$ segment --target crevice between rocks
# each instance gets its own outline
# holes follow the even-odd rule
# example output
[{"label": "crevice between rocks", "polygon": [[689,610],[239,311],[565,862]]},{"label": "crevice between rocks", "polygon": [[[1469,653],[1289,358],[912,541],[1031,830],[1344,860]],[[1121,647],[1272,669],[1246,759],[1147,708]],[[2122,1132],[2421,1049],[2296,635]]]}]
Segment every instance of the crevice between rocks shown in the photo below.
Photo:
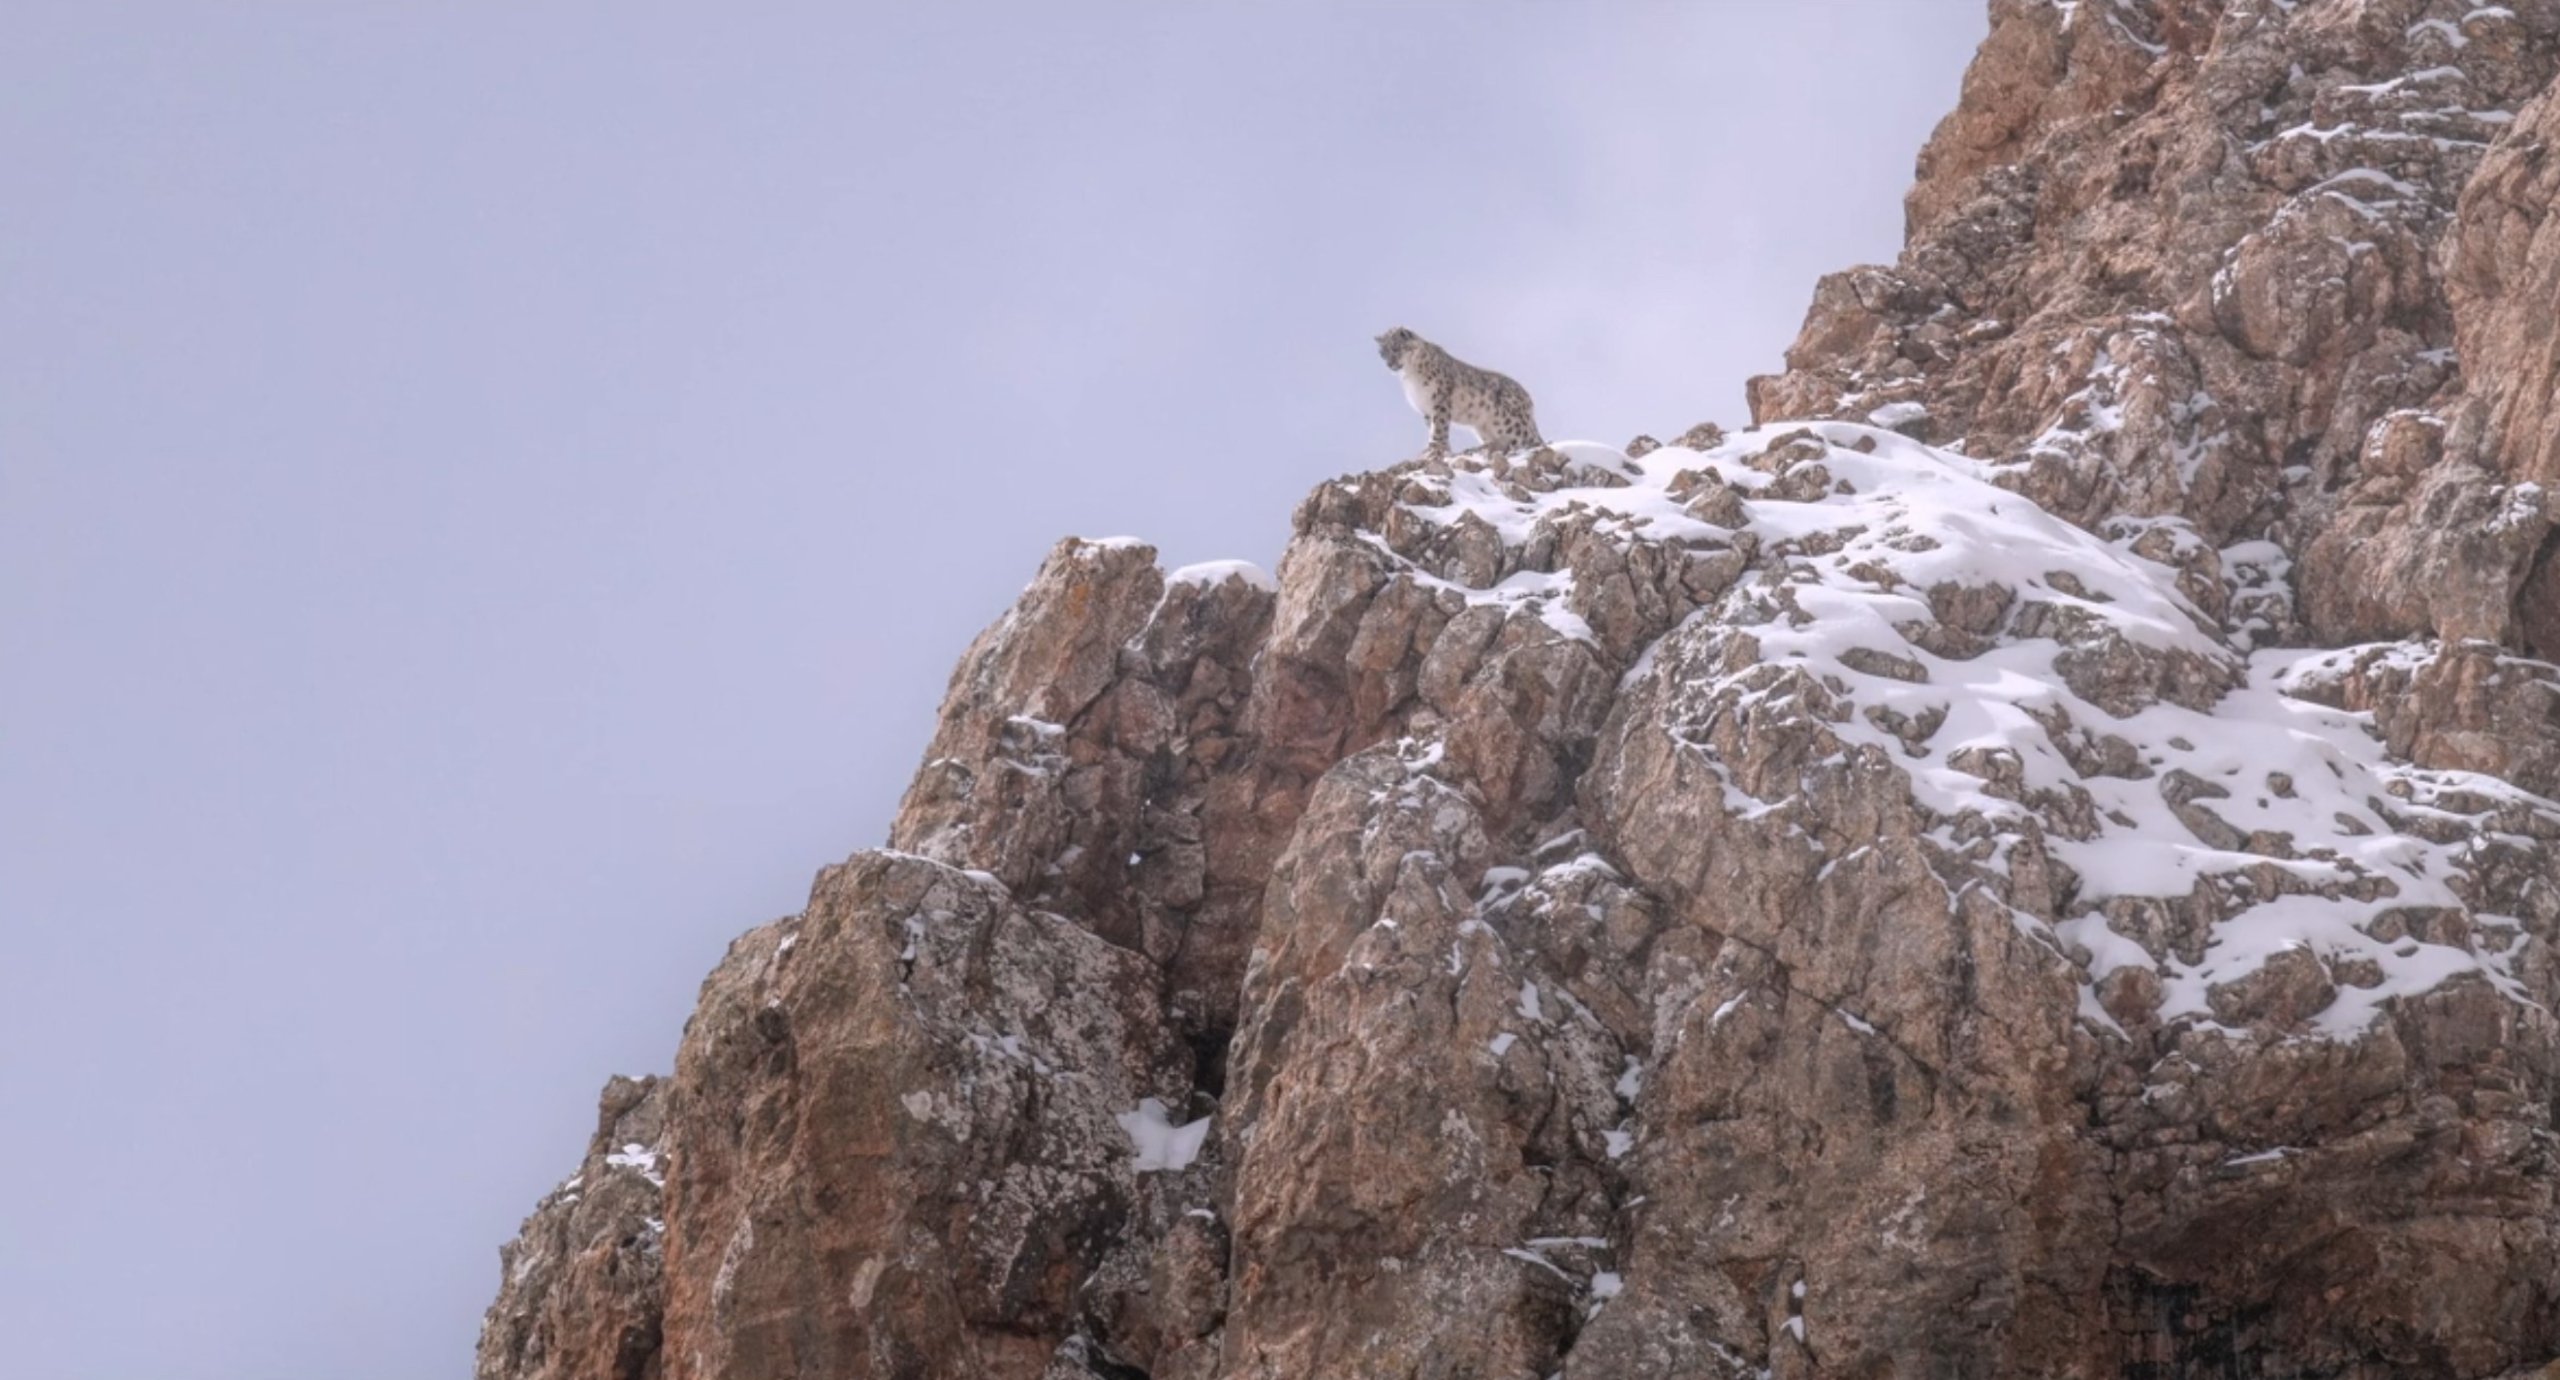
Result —
[{"label": "crevice between rocks", "polygon": [[2560,661],[2560,528],[2555,528],[2528,562],[2526,575],[2519,587],[2513,603],[2513,622],[2521,648],[2527,656],[2544,661]]}]

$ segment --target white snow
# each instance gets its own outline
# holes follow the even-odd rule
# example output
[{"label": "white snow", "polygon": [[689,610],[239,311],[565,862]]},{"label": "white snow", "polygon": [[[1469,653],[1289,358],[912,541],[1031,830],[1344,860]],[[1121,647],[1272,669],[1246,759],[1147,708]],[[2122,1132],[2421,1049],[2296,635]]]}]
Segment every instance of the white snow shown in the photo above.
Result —
[{"label": "white snow", "polygon": [[1172,571],[1166,578],[1167,586],[1190,585],[1213,587],[1231,579],[1238,579],[1255,588],[1275,592],[1278,587],[1275,578],[1257,564],[1241,560],[1218,560],[1187,565]]},{"label": "white snow", "polygon": [[1185,1170],[1198,1158],[1215,1117],[1204,1117],[1191,1123],[1175,1124],[1164,1102],[1152,1097],[1143,1099],[1134,1110],[1115,1114],[1115,1119],[1131,1139],[1134,1147],[1134,1171],[1140,1173]]},{"label": "white snow", "polygon": [[[2285,693],[2300,678],[2355,652],[2247,651],[2255,632],[2230,641],[2180,594],[2174,571],[2130,551],[2149,524],[2130,524],[2111,541],[2064,522],[1992,482],[1997,466],[1872,427],[1825,423],[1741,432],[1709,452],[1668,446],[1633,460],[1587,443],[1564,447],[1590,470],[1620,473],[1632,482],[1527,492],[1466,469],[1446,478],[1447,503],[1408,506],[1413,514],[1442,525],[1472,516],[1517,547],[1558,515],[1596,509],[1604,530],[1655,542],[1723,541],[1735,534],[1692,517],[1667,492],[1682,471],[1711,473],[1736,491],[1767,568],[1647,649],[1638,663],[1675,701],[1705,717],[1798,693],[1770,671],[1791,668],[1832,689],[1847,713],[1827,727],[1846,745],[1874,747],[1908,774],[1910,794],[1938,822],[1937,843],[1960,854],[1955,822],[1970,816],[1993,835],[1988,866],[2004,869],[2017,839],[2034,834],[2080,881],[2071,917],[2049,928],[2021,914],[2021,926],[2053,937],[2094,982],[2127,963],[2156,966],[2169,993],[2163,1019],[2209,1022],[2207,992],[2300,945],[2327,961],[2370,960],[2384,976],[2378,986],[2342,986],[2315,1032],[2340,1037],[2362,1031],[2386,1002],[2470,973],[2517,995],[2500,953],[2461,945],[2372,938],[2389,912],[2412,907],[2466,908],[2456,886],[2465,844],[2428,842],[2394,822],[2417,814],[2444,825],[2447,796],[2560,813],[2492,777],[2417,769],[2390,759],[2365,716],[2329,709]],[[2110,641],[2159,657],[2180,657],[2235,686],[2207,709],[2161,700],[2120,717],[2078,696],[2057,667],[2066,652]],[[1961,661],[1927,652],[1899,630],[1932,617],[1924,593],[1939,584],[2014,590],[2013,611],[2044,604],[2074,644],[2007,633],[1986,651]],[[2155,957],[2109,928],[2093,907],[2117,897],[2209,898],[2223,914],[2202,962]],[[1769,495],[1773,477],[1745,463],[1786,432],[1805,428],[1831,444],[1820,462],[1846,490],[1788,502]],[[2162,791],[2175,772],[2229,794],[2190,802],[2228,826],[2239,847],[2218,847],[2192,829]],[[1729,634],[1734,612],[1754,613],[1757,664],[1705,666],[1678,649]],[[1532,605],[1570,587],[1569,574],[1523,572],[1467,598]],[[2083,776],[2063,749],[2113,737],[2131,746],[2135,772]],[[1681,737],[1724,782],[1729,812],[1764,818],[1784,803],[1747,796],[1698,733]],[[2248,546],[2224,554],[2259,591],[2282,588],[2281,551]],[[2417,189],[2369,168],[2330,179],[2414,195]],[[2036,802],[2080,802],[2084,828],[2061,830]],[[1997,789],[1981,774],[1985,760],[2009,763],[2022,789]],[[2289,876],[2290,896],[2247,884],[2268,871]],[[1874,671],[1876,653],[1919,673],[1916,680]],[[1542,1020],[1534,983],[1522,985],[1520,1014]],[[1907,742],[1881,723],[1936,723]],[[2082,1006],[2102,1028],[2112,1024],[2087,993]],[[2092,425],[2111,421],[2102,399],[2091,400]],[[2067,718],[2073,742],[2051,736],[2057,716]],[[1718,1023],[1744,1000],[1735,995],[1710,1018]]]},{"label": "white snow", "polygon": [[617,1151],[608,1153],[605,1159],[606,1166],[635,1170],[652,1184],[663,1187],[664,1179],[658,1165],[658,1154],[648,1147],[637,1143],[626,1143]]},{"label": "white snow", "polygon": [[1489,1051],[1498,1059],[1506,1055],[1510,1048],[1517,1042],[1518,1036],[1510,1032],[1502,1032],[1493,1037],[1488,1043]]},{"label": "white snow", "polygon": [[2451,21],[2431,18],[2418,21],[2408,26],[2403,37],[2414,39],[2424,32],[2433,31],[2455,50],[2467,48],[2470,40],[2459,25]]},{"label": "white snow", "polygon": [[1591,873],[1611,881],[1620,880],[1620,873],[1597,852],[1584,851],[1568,860],[1545,869],[1541,877],[1551,882],[1559,882],[1584,873]]},{"label": "white snow", "polygon": [[1914,401],[1901,401],[1884,405],[1871,411],[1868,418],[1873,425],[1887,429],[1895,429],[1928,416],[1930,411],[1925,404]]},{"label": "white snow", "polygon": [[1502,1254],[1543,1268],[1569,1284],[1574,1281],[1564,1270],[1535,1250],[1514,1247],[1502,1249]]}]

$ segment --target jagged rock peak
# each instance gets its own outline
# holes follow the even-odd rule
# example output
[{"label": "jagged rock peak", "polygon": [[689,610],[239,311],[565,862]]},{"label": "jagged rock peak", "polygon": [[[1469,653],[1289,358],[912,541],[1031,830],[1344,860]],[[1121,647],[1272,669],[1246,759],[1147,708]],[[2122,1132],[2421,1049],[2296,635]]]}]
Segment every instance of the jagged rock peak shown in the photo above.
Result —
[{"label": "jagged rock peak", "polygon": [[2424,634],[2493,640],[2560,655],[2546,486],[2560,471],[2550,304],[2560,292],[2560,227],[2553,224],[2555,177],[2539,152],[2560,129],[2560,107],[2543,95],[2560,60],[2560,4],[2550,0],[1998,0],[1961,101],[1923,151],[1902,259],[1825,278],[1783,374],[1752,381],[1755,416],[1869,420],[1994,461],[2046,509],[2085,526],[2124,516],[2184,516],[2215,545],[2268,536],[2305,565],[2303,616],[2323,642]]}]

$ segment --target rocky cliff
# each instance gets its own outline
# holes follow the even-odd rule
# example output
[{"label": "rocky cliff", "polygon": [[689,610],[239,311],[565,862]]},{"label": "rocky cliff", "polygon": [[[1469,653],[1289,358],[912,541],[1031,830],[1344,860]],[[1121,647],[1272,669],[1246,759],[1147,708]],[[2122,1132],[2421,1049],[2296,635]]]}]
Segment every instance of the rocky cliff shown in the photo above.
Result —
[{"label": "rocky cliff", "polygon": [[480,1343],[480,1379],[1298,1380],[1311,1377],[2509,1376],[2560,1363],[2560,963],[2560,546],[2543,486],[2560,479],[2560,0],[1994,0],[1990,38],[1921,163],[1902,260],[1827,278],[1782,374],[1752,383],[1753,429],[1394,466],[1325,483],[1302,504],[1276,581],[1242,565],[1162,571],[1145,545],[1065,541],[963,660],[888,844],[821,873],[805,912],[745,934],[706,983],[670,1078],[611,1084],[585,1164],[526,1221]]}]

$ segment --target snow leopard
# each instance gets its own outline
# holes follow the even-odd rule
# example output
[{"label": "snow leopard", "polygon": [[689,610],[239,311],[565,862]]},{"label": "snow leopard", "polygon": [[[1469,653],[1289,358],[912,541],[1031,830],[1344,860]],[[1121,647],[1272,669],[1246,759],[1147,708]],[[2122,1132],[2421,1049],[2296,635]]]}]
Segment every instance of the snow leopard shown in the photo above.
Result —
[{"label": "snow leopard", "polygon": [[1488,453],[1507,453],[1543,445],[1527,390],[1509,376],[1466,364],[1410,330],[1398,327],[1376,338],[1386,365],[1400,376],[1408,402],[1430,422],[1425,458],[1442,459],[1449,453],[1449,428],[1453,422],[1476,433]]}]

